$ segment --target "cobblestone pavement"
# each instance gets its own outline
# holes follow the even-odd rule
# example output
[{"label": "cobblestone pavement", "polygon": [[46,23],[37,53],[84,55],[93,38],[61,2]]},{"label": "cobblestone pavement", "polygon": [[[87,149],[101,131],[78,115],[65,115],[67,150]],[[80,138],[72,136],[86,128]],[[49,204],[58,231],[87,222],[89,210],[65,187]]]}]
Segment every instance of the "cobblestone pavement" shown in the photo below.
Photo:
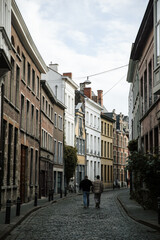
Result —
[{"label": "cobblestone pavement", "polygon": [[150,228],[136,222],[127,216],[126,214],[119,204],[116,197],[117,191],[110,191],[102,194],[101,203],[101,209],[96,209],[94,205],[94,201],[92,193],[90,196],[90,206],[88,209],[84,209],[82,203],[82,195],[75,196],[75,197],[62,200],[54,204],[39,210],[35,212],[31,215],[16,228],[15,228],[7,238],[7,240],[39,240],[37,239],[48,240],[52,239],[59,240],[160,240],[160,233]]}]

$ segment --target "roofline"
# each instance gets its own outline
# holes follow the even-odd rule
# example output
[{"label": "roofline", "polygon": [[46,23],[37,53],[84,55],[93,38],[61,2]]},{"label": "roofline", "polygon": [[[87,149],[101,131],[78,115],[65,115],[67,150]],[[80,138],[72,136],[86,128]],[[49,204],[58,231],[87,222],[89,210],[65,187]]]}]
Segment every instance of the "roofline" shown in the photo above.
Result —
[{"label": "roofline", "polygon": [[63,76],[62,74],[62,79],[66,79],[70,84],[72,84],[73,87],[74,85],[75,90],[78,89],[79,86],[70,78],[66,76]]},{"label": "roofline", "polygon": [[46,91],[47,95],[51,100],[53,102],[60,106],[61,108],[66,109],[66,107],[61,101],[57,99],[52,90],[50,86],[46,80],[41,80],[40,83],[41,81],[42,88]]},{"label": "roofline", "polygon": [[144,47],[144,43],[145,43],[148,36],[152,30],[153,28],[153,0],[149,0],[149,2],[148,4],[143,18],[139,29],[136,37],[135,42],[132,49],[130,58],[134,60],[138,60],[142,52]]},{"label": "roofline", "polygon": [[111,122],[115,122],[115,120],[111,118],[106,115],[105,116],[102,112],[101,114],[101,118],[103,118]]},{"label": "roofline", "polygon": [[87,100],[91,103],[95,105],[100,109],[98,110],[103,110],[103,107],[102,107],[97,103],[91,99],[89,98],[85,95],[84,95],[86,100]]},{"label": "roofline", "polygon": [[12,0],[12,7],[11,9],[12,13],[12,17],[11,21],[17,32],[26,50],[30,56],[33,60],[37,68],[39,69],[40,73],[46,73],[47,71],[47,67],[35,44],[27,27],[24,20],[16,3],[15,0]]}]

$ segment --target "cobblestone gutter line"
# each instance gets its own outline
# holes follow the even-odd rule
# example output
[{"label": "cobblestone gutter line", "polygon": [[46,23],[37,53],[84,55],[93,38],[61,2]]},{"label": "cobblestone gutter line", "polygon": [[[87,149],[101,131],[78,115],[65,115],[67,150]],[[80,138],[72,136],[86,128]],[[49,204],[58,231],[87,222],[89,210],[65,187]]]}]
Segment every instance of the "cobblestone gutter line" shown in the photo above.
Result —
[{"label": "cobblestone gutter line", "polygon": [[146,226],[154,229],[160,232],[160,227],[157,226],[153,224],[143,220],[137,219],[130,214],[127,210],[125,206],[118,197],[117,195],[117,199],[120,204],[128,216],[134,220],[135,221]]}]

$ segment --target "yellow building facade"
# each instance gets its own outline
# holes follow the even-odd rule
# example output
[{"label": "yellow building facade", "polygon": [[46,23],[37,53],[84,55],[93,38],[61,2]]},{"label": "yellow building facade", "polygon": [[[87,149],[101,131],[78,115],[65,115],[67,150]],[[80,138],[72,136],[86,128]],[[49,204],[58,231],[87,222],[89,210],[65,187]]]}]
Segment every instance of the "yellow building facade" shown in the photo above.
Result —
[{"label": "yellow building facade", "polygon": [[101,178],[103,182],[104,188],[112,188],[113,186],[113,126],[114,120],[110,118],[104,113],[101,116]]}]

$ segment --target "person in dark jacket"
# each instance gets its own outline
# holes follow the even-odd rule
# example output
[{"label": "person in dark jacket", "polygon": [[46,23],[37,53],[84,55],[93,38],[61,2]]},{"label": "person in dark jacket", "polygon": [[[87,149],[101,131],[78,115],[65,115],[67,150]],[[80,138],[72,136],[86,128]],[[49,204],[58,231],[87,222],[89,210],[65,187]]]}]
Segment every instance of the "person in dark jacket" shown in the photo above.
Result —
[{"label": "person in dark jacket", "polygon": [[80,191],[82,188],[83,194],[83,200],[84,208],[90,207],[89,206],[89,198],[90,190],[92,186],[92,182],[88,179],[88,176],[85,176],[84,181],[83,179],[80,183]]}]

